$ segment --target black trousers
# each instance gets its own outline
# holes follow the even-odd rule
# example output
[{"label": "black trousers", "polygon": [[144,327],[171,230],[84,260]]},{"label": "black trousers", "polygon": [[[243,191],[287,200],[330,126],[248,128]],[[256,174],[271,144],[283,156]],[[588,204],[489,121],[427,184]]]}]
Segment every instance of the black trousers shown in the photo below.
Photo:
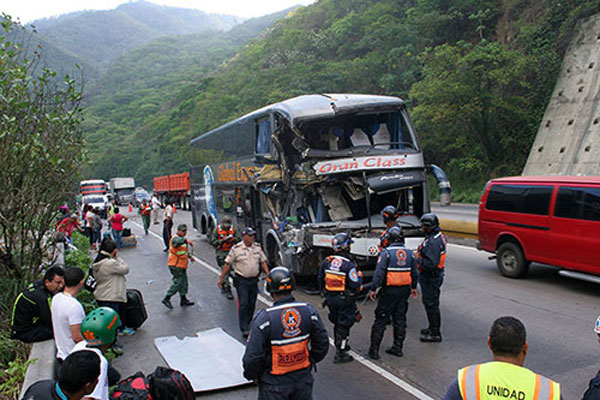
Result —
[{"label": "black trousers", "polygon": [[375,312],[375,320],[372,328],[377,331],[384,331],[388,322],[391,318],[395,330],[405,331],[406,327],[406,315],[408,308],[408,299],[410,295],[410,286],[401,286],[395,287],[384,287],[380,294]]},{"label": "black trousers", "polygon": [[249,330],[249,326],[253,316],[255,309],[258,292],[258,277],[252,278],[245,278],[235,274],[234,279],[234,286],[237,292],[238,300],[238,307],[239,325],[242,332]]},{"label": "black trousers", "polygon": [[422,301],[425,309],[428,314],[440,314],[440,301],[441,287],[443,283],[444,271],[440,270],[438,273],[434,274],[425,271],[420,274],[419,278],[422,294]]},{"label": "black trousers", "polygon": [[356,320],[357,307],[354,299],[343,294],[332,294],[328,293],[326,299],[326,304],[329,310],[328,319],[338,328],[343,328],[348,330],[352,327]]},{"label": "black trousers", "polygon": [[170,242],[172,235],[173,220],[164,220],[163,223],[163,233],[162,231],[163,239],[166,248],[168,249],[170,245]]},{"label": "black trousers", "polygon": [[258,400],[312,400],[312,392],[313,382],[312,381],[302,381],[287,385],[268,385],[259,383],[259,393]]}]

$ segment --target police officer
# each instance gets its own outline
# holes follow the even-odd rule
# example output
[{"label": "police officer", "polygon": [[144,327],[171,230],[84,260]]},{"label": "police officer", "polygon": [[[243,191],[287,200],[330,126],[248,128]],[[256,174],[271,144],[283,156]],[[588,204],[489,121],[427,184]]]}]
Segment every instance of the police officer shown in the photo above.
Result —
[{"label": "police officer", "polygon": [[225,263],[218,282],[218,286],[222,289],[225,277],[231,268],[233,268],[234,274],[234,286],[236,289],[238,297],[238,311],[239,325],[243,337],[247,337],[250,322],[254,313],[258,291],[258,280],[261,270],[268,276],[269,270],[266,262],[266,258],[259,244],[255,243],[256,232],[252,227],[247,227],[242,230],[242,242],[238,243],[232,247],[225,260]]},{"label": "police officer", "polygon": [[[222,271],[224,266],[226,257],[233,245],[241,241],[241,238],[238,232],[232,224],[231,217],[226,216],[222,219],[222,223],[217,226],[213,231],[210,238],[210,242],[213,247],[215,247],[216,255],[216,260],[219,267]],[[221,291],[228,299],[233,299],[233,296],[229,281],[230,272],[225,277]]]},{"label": "police officer", "polygon": [[423,342],[441,342],[442,338],[440,329],[441,325],[441,316],[439,303],[441,287],[443,282],[444,274],[444,267],[446,255],[446,245],[447,241],[445,235],[440,232],[438,217],[434,214],[423,214],[421,218],[422,227],[426,235],[423,243],[419,246],[416,258],[420,274],[419,281],[422,293],[422,299],[426,312],[429,325],[427,329],[422,329],[420,340]]},{"label": "police officer", "polygon": [[381,287],[378,303],[375,312],[375,319],[371,332],[371,343],[369,351],[369,357],[375,360],[379,359],[379,348],[384,335],[387,321],[391,318],[394,326],[394,337],[393,346],[385,351],[386,353],[401,357],[406,328],[406,317],[409,296],[413,298],[417,296],[416,288],[418,280],[418,271],[411,251],[405,248],[402,228],[395,226],[388,229],[381,241],[382,252],[380,253],[369,294],[369,298],[374,301],[377,296],[377,290]]},{"label": "police officer", "polygon": [[332,246],[335,254],[327,257],[321,262],[318,277],[320,289],[326,292],[326,303],[329,309],[329,319],[334,325],[334,341],[336,349],[336,354],[334,358],[334,363],[346,363],[352,361],[353,357],[348,354],[348,341],[350,330],[356,320],[358,313],[355,297],[361,289],[362,283],[362,273],[358,271],[356,265],[350,258],[350,247],[352,240],[348,233],[338,233],[333,237]]},{"label": "police officer", "polygon": [[493,361],[466,367],[459,370],[456,378],[448,388],[443,400],[465,400],[478,399],[483,400],[502,399],[528,399],[539,400],[543,399],[556,400],[562,399],[559,384],[528,369],[523,367],[528,348],[525,328],[519,319],[508,316],[498,318],[491,327],[487,343],[493,355]]},{"label": "police officer", "polygon": [[312,305],[304,302],[296,302],[291,293],[294,288],[294,282],[289,270],[284,267],[276,267],[270,271],[267,281],[267,289],[275,301],[273,306],[258,312],[252,321],[250,334],[242,361],[244,370],[244,376],[248,379],[257,381],[259,386],[258,399],[312,399],[313,378],[311,372],[312,365],[322,360],[327,354],[329,342],[327,332],[318,313]]},{"label": "police officer", "polygon": [[180,307],[191,306],[195,304],[187,298],[188,286],[188,279],[187,275],[188,261],[193,261],[190,248],[192,241],[186,238],[187,227],[184,223],[177,226],[177,234],[171,240],[168,255],[168,266],[172,276],[172,283],[161,303],[171,310],[173,307],[170,298],[176,293],[180,293]]}]

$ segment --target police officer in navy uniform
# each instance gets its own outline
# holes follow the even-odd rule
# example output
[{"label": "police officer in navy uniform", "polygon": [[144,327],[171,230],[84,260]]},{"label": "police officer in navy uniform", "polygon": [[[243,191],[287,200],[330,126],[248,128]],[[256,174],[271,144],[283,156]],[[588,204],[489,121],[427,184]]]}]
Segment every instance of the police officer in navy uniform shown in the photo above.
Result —
[{"label": "police officer in navy uniform", "polygon": [[420,340],[423,342],[441,342],[442,338],[440,329],[441,325],[440,302],[440,294],[444,276],[444,267],[446,256],[446,245],[447,241],[445,235],[440,232],[438,216],[429,213],[422,215],[421,220],[422,226],[426,236],[423,242],[419,247],[416,255],[416,259],[420,274],[419,281],[422,293],[422,299],[426,312],[429,325],[427,329],[422,329]]},{"label": "police officer in navy uniform", "polygon": [[378,302],[375,312],[375,319],[371,332],[371,343],[369,351],[369,357],[375,360],[379,359],[379,348],[384,335],[387,321],[391,318],[393,322],[393,346],[385,352],[402,358],[402,351],[406,328],[406,315],[408,308],[408,297],[416,298],[417,294],[418,271],[412,252],[405,248],[402,228],[395,226],[388,229],[381,241],[382,250],[380,254],[374,274],[369,299],[376,300],[378,287],[381,289]]},{"label": "police officer in navy uniform", "polygon": [[362,273],[358,271],[355,263],[351,260],[349,251],[352,240],[348,233],[338,233],[333,237],[332,246],[335,254],[327,257],[321,262],[318,278],[320,289],[326,291],[326,303],[329,309],[329,319],[334,325],[334,339],[336,350],[336,354],[334,358],[334,363],[344,363],[352,361],[353,357],[348,354],[348,341],[350,330],[356,320],[358,313],[355,298],[362,286]]},{"label": "police officer in navy uniform", "polygon": [[271,270],[267,279],[267,289],[275,301],[273,306],[258,312],[251,323],[250,334],[242,361],[245,378],[258,382],[259,388],[259,399],[292,399],[305,400],[312,399],[313,378],[311,372],[312,366],[323,359],[327,353],[329,344],[327,332],[317,311],[312,305],[302,302],[297,302],[291,294],[294,284],[290,271],[284,267],[276,267]]}]

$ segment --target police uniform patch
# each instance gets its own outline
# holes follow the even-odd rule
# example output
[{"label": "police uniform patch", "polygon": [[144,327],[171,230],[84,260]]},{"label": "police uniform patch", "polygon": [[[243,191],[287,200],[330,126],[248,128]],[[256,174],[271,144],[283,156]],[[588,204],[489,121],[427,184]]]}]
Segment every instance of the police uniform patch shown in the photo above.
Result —
[{"label": "police uniform patch", "polygon": [[300,329],[300,325],[302,320],[300,312],[295,308],[287,308],[282,312],[281,317],[281,322],[284,329],[283,337],[289,337],[287,338],[296,336],[301,333]]},{"label": "police uniform patch", "polygon": [[396,252],[397,264],[402,266],[406,265],[406,261],[407,255],[405,250],[404,249],[400,249]]},{"label": "police uniform patch", "polygon": [[354,282],[358,282],[358,276],[357,272],[355,268],[353,268],[349,271],[349,275],[348,273],[350,280],[352,280]]},{"label": "police uniform patch", "polygon": [[333,267],[338,268],[340,268],[342,265],[342,260],[334,257],[331,261],[330,265]]}]

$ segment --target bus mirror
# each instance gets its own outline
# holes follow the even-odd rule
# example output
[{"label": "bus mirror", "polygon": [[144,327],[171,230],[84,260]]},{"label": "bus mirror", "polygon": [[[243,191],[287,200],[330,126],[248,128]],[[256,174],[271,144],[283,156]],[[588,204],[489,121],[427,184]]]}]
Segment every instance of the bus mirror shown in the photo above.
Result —
[{"label": "bus mirror", "polygon": [[429,170],[434,176],[438,182],[438,186],[440,194],[440,204],[443,206],[449,206],[451,203],[451,185],[449,181],[445,172],[439,167],[433,164],[428,166]]}]

